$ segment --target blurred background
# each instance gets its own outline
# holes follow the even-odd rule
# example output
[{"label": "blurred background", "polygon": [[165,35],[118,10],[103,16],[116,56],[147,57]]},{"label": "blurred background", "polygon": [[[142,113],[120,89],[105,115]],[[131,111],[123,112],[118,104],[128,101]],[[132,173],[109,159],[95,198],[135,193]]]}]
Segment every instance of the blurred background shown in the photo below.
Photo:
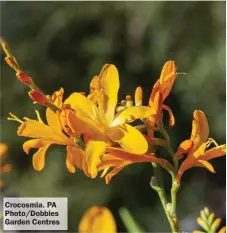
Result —
[{"label": "blurred background", "polygon": [[[226,57],[226,41],[225,37],[226,21],[225,2],[1,2],[1,34],[8,42],[21,67],[30,75],[44,92],[50,94],[61,87],[65,88],[65,97],[75,91],[89,91],[89,84],[92,77],[99,73],[104,63],[114,63],[119,70],[121,85],[119,95],[119,101],[128,94],[133,95],[137,86],[142,86],[144,93],[144,104],[148,103],[148,97],[164,63],[170,59],[175,61],[179,72],[187,72],[187,75],[178,76],[173,89],[165,103],[173,109],[177,125],[172,129],[167,128],[171,138],[172,145],[175,151],[181,141],[190,137],[191,131],[192,114],[195,109],[202,109],[206,114],[210,127],[210,136],[220,144],[224,144],[226,140]],[[6,65],[3,52],[1,52],[1,142],[7,143],[9,147],[7,162],[13,163],[13,172],[3,175],[5,184],[2,195],[28,197],[68,197],[69,205],[69,231],[77,231],[79,221],[85,210],[93,205],[104,205],[110,208],[116,218],[119,232],[126,230],[119,216],[119,208],[123,206],[129,210],[143,229],[152,232],[168,232],[169,227],[157,195],[149,186],[152,170],[150,164],[135,164],[125,169],[112,180],[107,186],[103,179],[90,180],[80,171],[70,175],[65,166],[65,148],[53,145],[47,152],[45,169],[41,172],[36,172],[32,167],[32,155],[26,155],[21,148],[26,139],[16,135],[18,124],[7,120],[8,113],[12,112],[21,118],[25,116],[35,118],[35,109],[39,109],[44,117],[45,110],[43,106],[33,105],[27,94],[28,88],[17,80],[13,70]],[[207,206],[225,221],[225,200],[226,172],[225,157],[211,161],[218,173],[212,174],[202,168],[194,168],[187,171],[183,177],[181,188],[178,195],[178,213],[183,231],[191,231],[198,228],[195,221],[201,208]],[[170,189],[170,176],[165,174],[166,187]],[[166,124],[169,119],[165,116]]]}]

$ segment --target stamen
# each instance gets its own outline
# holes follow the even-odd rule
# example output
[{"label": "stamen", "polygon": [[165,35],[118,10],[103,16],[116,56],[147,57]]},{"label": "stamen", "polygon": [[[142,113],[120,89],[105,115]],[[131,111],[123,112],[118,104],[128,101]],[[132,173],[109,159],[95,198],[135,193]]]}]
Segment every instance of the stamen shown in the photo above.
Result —
[{"label": "stamen", "polygon": [[25,123],[15,115],[10,112],[9,114],[11,117],[6,118],[9,120],[16,121],[22,124],[23,123]]},{"label": "stamen", "polygon": [[36,115],[39,122],[44,123],[42,120],[42,119],[38,110],[35,110]]},{"label": "stamen", "polygon": [[100,178],[103,178],[107,173],[109,169],[109,167],[105,168],[100,176]]},{"label": "stamen", "polygon": [[187,75],[187,73],[183,72],[176,72],[177,75]]},{"label": "stamen", "polygon": [[206,146],[207,148],[210,147],[211,144],[213,143],[216,147],[219,146],[217,142],[212,138],[208,138],[207,143],[206,141]]}]

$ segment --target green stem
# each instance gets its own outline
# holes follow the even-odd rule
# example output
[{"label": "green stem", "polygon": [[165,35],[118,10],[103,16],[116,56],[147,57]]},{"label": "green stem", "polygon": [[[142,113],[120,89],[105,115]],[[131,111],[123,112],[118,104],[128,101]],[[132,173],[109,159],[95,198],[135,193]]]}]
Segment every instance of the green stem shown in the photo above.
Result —
[{"label": "green stem", "polygon": [[172,149],[170,139],[168,134],[164,128],[162,126],[159,130],[159,131],[164,137],[166,141],[167,149],[172,158],[174,164],[175,170],[176,172],[178,169],[178,160],[175,155],[175,154]]},{"label": "green stem", "polygon": [[[152,165],[154,173],[154,177],[152,177],[151,186],[158,194],[160,200],[164,210],[165,214],[170,225],[171,229],[173,233],[178,233],[180,232],[178,222],[177,224],[176,218],[174,213],[173,215],[171,210],[170,212],[167,208],[167,204],[168,204],[163,183],[162,175],[161,170],[158,164],[154,163],[152,163]],[[173,191],[173,194],[175,194],[175,188]]]}]

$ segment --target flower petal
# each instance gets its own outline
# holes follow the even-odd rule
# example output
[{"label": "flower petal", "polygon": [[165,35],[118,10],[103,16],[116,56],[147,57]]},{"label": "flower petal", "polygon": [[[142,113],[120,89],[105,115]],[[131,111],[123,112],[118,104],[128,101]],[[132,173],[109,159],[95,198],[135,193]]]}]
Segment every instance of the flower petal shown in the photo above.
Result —
[{"label": "flower petal", "polygon": [[164,105],[162,106],[164,110],[165,108],[166,112],[167,110],[169,114],[169,123],[170,127],[173,127],[175,123],[175,119],[172,111],[168,106]]},{"label": "flower petal", "polygon": [[192,150],[194,145],[192,140],[186,140],[184,141],[179,145],[178,150],[176,153],[176,154],[178,157],[182,156],[182,155],[187,153],[191,150]]},{"label": "flower petal", "polygon": [[104,112],[108,122],[108,124],[110,124],[114,118],[115,110],[117,103],[118,98],[117,97],[120,84],[119,83],[119,76],[117,68],[113,65],[111,64],[106,64],[102,69],[100,75],[99,74],[100,80],[100,85],[101,89],[100,96],[100,105],[99,103],[100,110]]},{"label": "flower petal", "polygon": [[119,172],[125,167],[131,164],[136,163],[149,162],[153,162],[157,163],[161,166],[169,171],[173,171],[174,169],[171,164],[167,161],[163,159],[157,158],[152,154],[145,155],[145,154],[140,155],[127,152],[119,148],[109,147],[106,150],[107,153],[102,157],[102,160],[99,166],[98,165],[99,170],[104,170],[111,167],[114,167],[112,171],[107,174],[105,178],[107,184],[110,182],[111,178]]},{"label": "flower petal", "polygon": [[206,151],[204,155],[200,156],[199,159],[208,161],[208,160],[219,157],[224,156],[226,153],[226,144],[222,145],[221,145],[213,148]]},{"label": "flower petal", "polygon": [[194,166],[195,166],[196,161],[197,160],[191,157],[189,157],[185,159],[181,165],[178,171],[176,178],[176,182],[179,183],[180,183],[181,178],[184,172],[190,168]]},{"label": "flower petal", "polygon": [[110,171],[105,177],[106,184],[109,184],[113,176],[114,176],[120,172],[122,170],[128,165],[127,163],[123,162],[122,165],[112,168],[114,169]]},{"label": "flower petal", "polygon": [[99,206],[94,206],[92,207],[86,211],[79,224],[78,232],[81,233],[116,233],[117,231],[116,224],[113,216],[109,209],[105,208],[107,207]]},{"label": "flower petal", "polygon": [[76,113],[78,112],[82,114],[86,117],[91,119],[95,121],[99,115],[98,110],[95,104],[80,93],[73,93],[65,100],[64,104],[70,105],[72,109],[73,109],[77,112]]},{"label": "flower petal", "polygon": [[78,112],[76,114],[70,110],[66,113],[66,118],[69,126],[73,133],[74,132],[75,132],[79,134],[85,134],[91,138],[99,139],[103,139],[105,138],[104,131],[105,130],[103,125],[99,124],[95,121],[83,114],[84,113]]},{"label": "flower petal", "polygon": [[206,168],[213,173],[215,173],[215,171],[213,167],[209,162],[202,160],[198,160],[191,157],[187,157],[189,158],[185,159],[181,165],[179,170],[178,171],[176,178],[177,183],[180,183],[180,180],[184,172],[189,169],[193,167],[201,167]]},{"label": "flower petal", "polygon": [[195,149],[197,149],[201,144],[206,142],[209,134],[209,128],[207,119],[205,115],[202,111],[198,110],[195,110],[193,114],[194,119],[192,125],[192,133],[191,138],[193,141],[195,145]]},{"label": "flower petal", "polygon": [[52,128],[41,122],[34,120],[28,120],[19,126],[17,133],[20,136],[22,136],[34,138],[41,138],[52,141],[53,143],[58,144],[62,144],[64,145],[69,143],[69,139],[62,133],[61,134],[57,134]]},{"label": "flower petal", "polygon": [[55,112],[49,108],[47,108],[46,111],[46,117],[48,125],[57,133],[61,134],[62,133],[62,129],[61,124],[59,118],[59,114],[56,112]]},{"label": "flower petal", "polygon": [[141,106],[134,106],[129,108],[128,108],[124,110],[117,114],[115,118],[111,124],[111,126],[115,126],[120,125],[127,123],[132,122],[138,119],[142,118],[146,118],[155,113],[154,109],[150,108],[151,107]]},{"label": "flower petal", "polygon": [[135,105],[137,106],[141,106],[142,105],[143,93],[142,89],[140,86],[136,88],[135,95]]},{"label": "flower petal", "polygon": [[97,167],[101,161],[101,158],[103,155],[107,146],[107,144],[103,141],[94,141],[90,140],[87,145],[85,152],[85,155],[83,161],[83,165],[84,173],[88,176],[92,178],[95,178],[97,175],[98,171]]},{"label": "flower petal", "polygon": [[199,161],[195,164],[196,165],[194,166],[203,167],[209,170],[210,172],[215,173],[215,171],[213,167],[209,162],[202,160],[197,160]]},{"label": "flower petal", "polygon": [[130,125],[127,124],[123,125],[114,127],[110,127],[108,131],[107,130],[107,135],[109,136],[111,140],[120,144],[122,148],[129,152],[131,152],[137,154],[143,154],[147,152],[148,148],[148,144],[144,136],[135,128]]},{"label": "flower petal", "polygon": [[76,171],[73,159],[73,155],[69,149],[71,147],[67,146],[66,148],[67,152],[66,161],[66,166],[69,172],[73,173],[77,172]]},{"label": "flower petal", "polygon": [[52,96],[52,99],[54,103],[57,107],[61,109],[62,105],[62,102],[63,98],[64,90],[63,88],[60,88],[60,90],[54,92]]},{"label": "flower petal", "polygon": [[74,165],[76,165],[77,168],[82,169],[83,157],[85,153],[80,149],[74,146],[67,146],[67,154],[69,154],[70,159]]},{"label": "flower petal", "polygon": [[44,168],[45,162],[45,155],[47,150],[51,144],[48,144],[38,150],[33,156],[33,166],[35,170],[40,171]]},{"label": "flower petal", "polygon": [[33,139],[26,141],[23,145],[23,149],[26,154],[29,154],[30,149],[33,148],[39,148],[43,147],[48,144],[51,144],[51,141],[50,140],[38,139]]},{"label": "flower petal", "polygon": [[162,93],[163,97],[163,99],[164,101],[169,94],[171,90],[176,77],[176,67],[174,61],[167,61],[164,65],[162,69],[161,75],[159,80],[160,80],[161,87],[160,89]]}]

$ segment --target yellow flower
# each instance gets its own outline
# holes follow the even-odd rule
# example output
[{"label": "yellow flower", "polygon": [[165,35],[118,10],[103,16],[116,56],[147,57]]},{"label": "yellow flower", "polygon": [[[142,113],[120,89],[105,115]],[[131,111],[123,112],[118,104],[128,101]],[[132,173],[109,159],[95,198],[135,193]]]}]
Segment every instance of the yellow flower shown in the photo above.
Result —
[{"label": "yellow flower", "polygon": [[[75,170],[75,165],[81,169],[82,167],[82,163],[83,151],[79,148],[75,146],[74,140],[71,135],[67,136],[63,132],[63,128],[60,121],[59,116],[59,111],[53,112],[50,108],[46,108],[46,113],[47,125],[43,122],[38,111],[36,111],[37,116],[38,120],[33,120],[25,117],[25,121],[20,120],[15,116],[11,113],[11,118],[7,118],[10,120],[15,120],[20,122],[21,124],[18,129],[17,134],[20,136],[35,138],[25,142],[23,145],[23,150],[28,154],[31,148],[35,148],[39,150],[33,155],[33,166],[35,170],[40,171],[44,168],[45,162],[45,156],[46,152],[50,145],[55,144],[61,145],[65,145],[67,152],[66,165],[70,173],[74,173],[76,169]],[[62,108],[63,89],[61,88],[60,90],[55,92],[51,98],[56,106],[60,109]]]},{"label": "yellow flower", "polygon": [[174,61],[167,61],[164,65],[162,69],[160,78],[157,80],[152,90],[149,101],[149,106],[154,109],[156,114],[148,118],[148,122],[152,127],[156,124],[158,125],[160,121],[162,109],[164,109],[168,111],[169,115],[169,123],[171,127],[175,124],[175,120],[171,109],[167,106],[163,104],[164,101],[169,94],[171,90],[175,80],[177,74],[176,69],[176,67]]},{"label": "yellow flower", "polygon": [[[226,144],[218,146],[214,140],[210,138],[208,139],[209,132],[209,128],[207,119],[204,113],[199,110],[195,110],[193,115],[194,119],[192,123],[192,128],[191,139],[183,141],[180,145],[176,154],[179,158],[184,154],[188,153],[187,158],[183,162],[180,167],[177,175],[176,180],[179,184],[182,174],[188,169],[195,166],[207,168],[211,172],[215,173],[213,166],[207,161],[209,160],[218,157],[226,155]],[[216,146],[207,150],[213,142]]]},{"label": "yellow flower", "polygon": [[[12,166],[11,164],[7,164],[3,165],[3,164],[5,160],[6,155],[8,148],[8,146],[6,144],[2,143],[0,143],[0,172],[2,176],[2,173],[6,173],[11,171],[12,170]],[[0,188],[2,188],[4,184],[2,180],[0,178]]]},{"label": "yellow flower", "polygon": [[[119,144],[124,150],[138,154],[146,153],[148,146],[147,142],[143,135],[138,130],[127,123],[128,123],[140,118],[145,118],[154,113],[153,109],[143,106],[134,106],[126,109],[115,115],[115,111],[118,98],[117,98],[119,86],[119,78],[117,69],[114,65],[106,64],[103,68],[99,76],[96,76],[92,81],[92,94],[87,98],[79,93],[73,93],[65,102],[65,104],[70,105],[73,110],[69,110],[66,117],[71,130],[89,137],[89,141],[86,148],[83,163],[84,172],[89,176],[93,178],[97,176],[98,171],[97,166],[101,162],[101,157],[104,153],[107,147],[112,141]],[[96,99],[93,103],[92,99]]]},{"label": "yellow flower", "polygon": [[[168,170],[173,170],[173,168],[171,164],[167,161],[163,159],[155,157],[155,155],[151,153],[147,154],[138,155],[136,154],[127,152],[119,148],[109,147],[106,150],[106,154],[103,155],[102,161],[99,166],[98,165],[99,170],[103,170],[101,177],[105,176],[106,184],[108,184],[114,175],[115,175],[121,171],[122,169],[131,164],[138,163],[149,162],[153,162],[157,163],[164,168]],[[113,170],[108,173],[108,170],[113,166]]]},{"label": "yellow flower", "polygon": [[81,233],[116,233],[117,231],[115,220],[110,210],[105,207],[101,206],[93,206],[86,211],[79,224],[79,227],[78,232]]}]

